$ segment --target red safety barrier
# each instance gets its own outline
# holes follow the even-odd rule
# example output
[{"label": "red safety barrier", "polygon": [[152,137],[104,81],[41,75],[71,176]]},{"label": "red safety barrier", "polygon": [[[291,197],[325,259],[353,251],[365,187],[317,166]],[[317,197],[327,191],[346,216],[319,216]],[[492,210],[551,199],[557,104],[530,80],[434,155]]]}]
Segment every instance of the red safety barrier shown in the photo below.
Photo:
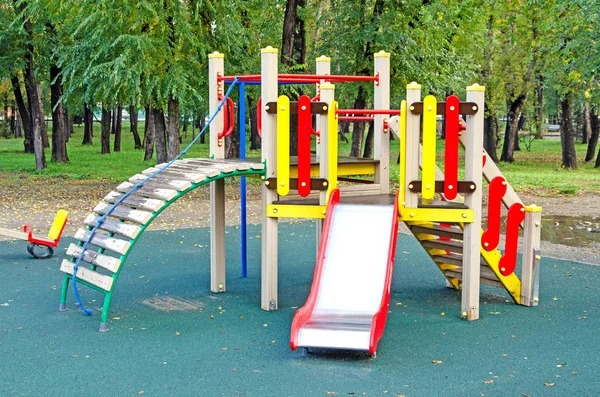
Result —
[{"label": "red safety barrier", "polygon": [[524,206],[520,203],[515,203],[509,208],[507,218],[506,236],[505,251],[499,262],[499,270],[502,275],[507,276],[513,273],[516,267],[518,244],[518,239],[519,227],[525,216]]},{"label": "red safety barrier", "polygon": [[257,130],[259,137],[263,138],[262,137],[262,97],[259,97],[257,107]]},{"label": "red safety barrier", "polygon": [[226,105],[227,109],[224,111],[223,130],[222,132],[218,134],[218,145],[220,148],[223,144],[223,138],[231,135],[234,129],[235,125],[235,107],[234,103],[232,99],[228,97],[226,101]]},{"label": "red safety barrier", "polygon": [[445,155],[444,178],[444,194],[447,199],[452,200],[457,197],[458,187],[458,147],[459,135],[460,113],[459,115],[460,102],[457,96],[452,95],[446,99],[445,126]]},{"label": "red safety barrier", "polygon": [[500,176],[497,176],[490,181],[488,203],[487,228],[482,234],[481,241],[483,248],[488,251],[494,250],[498,245],[500,236],[502,200],[507,190],[507,183],[504,177]]},{"label": "red safety barrier", "polygon": [[[373,81],[377,83],[379,82],[379,76],[360,76],[338,75],[324,75],[280,74],[278,76],[278,82],[319,83],[324,80],[330,82],[354,82]],[[225,81],[229,82],[235,80],[236,76],[239,83],[250,82],[261,82],[262,75],[225,76],[217,75],[217,82]]]},{"label": "red safety barrier", "polygon": [[298,101],[298,192],[300,196],[305,197],[310,193],[310,157],[311,155],[310,150],[311,134],[313,130],[312,125],[311,102],[310,98],[303,94]]}]

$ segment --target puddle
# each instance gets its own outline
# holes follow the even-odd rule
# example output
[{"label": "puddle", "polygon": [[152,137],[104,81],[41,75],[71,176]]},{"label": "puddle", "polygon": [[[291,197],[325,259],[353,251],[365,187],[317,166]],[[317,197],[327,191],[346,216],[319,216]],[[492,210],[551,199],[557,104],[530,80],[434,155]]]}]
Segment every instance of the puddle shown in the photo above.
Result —
[{"label": "puddle", "polygon": [[593,217],[588,219],[577,217],[562,216],[542,215],[542,221],[541,240],[553,243],[566,245],[574,247],[586,247],[592,244],[592,242],[600,242],[600,217]]}]

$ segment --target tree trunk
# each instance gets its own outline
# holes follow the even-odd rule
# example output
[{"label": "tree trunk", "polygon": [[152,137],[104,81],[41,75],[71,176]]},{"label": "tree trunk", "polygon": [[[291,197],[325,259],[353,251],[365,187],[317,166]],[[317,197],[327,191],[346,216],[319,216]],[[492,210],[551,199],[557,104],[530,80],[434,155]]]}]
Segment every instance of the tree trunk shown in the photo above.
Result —
[{"label": "tree trunk", "polygon": [[21,87],[19,79],[17,75],[16,75],[11,78],[11,80],[13,91],[19,112],[20,118],[24,133],[24,153],[33,153],[33,138],[32,123],[30,117],[28,106],[25,102],[22,94]]},{"label": "tree trunk", "polygon": [[305,28],[304,21],[298,16],[298,8],[304,8],[307,0],[287,0],[284,19],[282,38],[282,43],[281,62],[288,66],[296,64],[301,65],[305,64],[306,60],[306,51]]},{"label": "tree trunk", "polygon": [[64,111],[65,129],[65,140],[68,144],[70,137],[74,134],[73,119],[73,118],[68,110],[63,106]]},{"label": "tree trunk", "polygon": [[539,76],[538,83],[536,87],[536,95],[537,99],[536,104],[536,116],[535,120],[536,132],[536,139],[543,139],[543,94],[544,86],[543,88],[544,76]]},{"label": "tree trunk", "polygon": [[363,154],[363,158],[371,158],[373,155],[374,133],[374,122],[370,122],[369,124],[369,128],[367,133],[367,137],[366,137],[364,150]]},{"label": "tree trunk", "polygon": [[15,138],[21,138],[22,136],[22,126],[23,124],[21,119],[20,116],[16,118],[15,123]]},{"label": "tree trunk", "polygon": [[484,120],[484,148],[488,154],[488,159],[494,162],[494,163],[498,163],[496,140],[496,125],[497,127],[496,117],[493,115],[487,115]]},{"label": "tree trunk", "polygon": [[104,103],[102,107],[101,128],[101,154],[110,154],[110,145],[111,123],[111,111],[105,107]]},{"label": "tree trunk", "polygon": [[48,131],[45,118],[44,104],[43,103],[42,88],[41,84],[38,83],[37,87],[38,97],[39,108],[41,123],[40,125],[41,129],[41,134],[43,146],[45,148],[49,148],[50,146]]},{"label": "tree trunk", "polygon": [[577,168],[576,155],[574,143],[575,132],[573,128],[572,117],[571,98],[570,94],[566,94],[562,99],[560,103],[561,108],[560,131],[562,154],[562,166],[567,169],[571,168],[573,169]]},{"label": "tree trunk", "polygon": [[93,141],[92,136],[93,138],[93,111],[89,107],[88,103],[84,103],[84,117],[83,115],[84,123],[84,133],[83,138],[82,145],[92,145]]},{"label": "tree trunk", "polygon": [[5,91],[3,98],[3,103],[2,124],[2,136],[5,138],[9,138],[12,134],[9,127],[8,105],[9,101],[8,100],[8,91]]},{"label": "tree trunk", "polygon": [[261,150],[261,138],[258,133],[258,123],[257,114],[258,110],[256,105],[255,107],[251,98],[248,94],[247,98],[249,109],[250,109],[249,113],[250,123],[250,150]]},{"label": "tree trunk", "polygon": [[589,116],[591,133],[586,153],[585,161],[588,162],[593,160],[595,152],[596,147],[598,142],[599,136],[600,123],[598,121],[598,114],[594,111],[590,110]]},{"label": "tree trunk", "polygon": [[508,106],[509,110],[507,116],[506,126],[502,152],[500,161],[507,162],[514,162],[514,155],[515,141],[518,140],[518,121],[525,98],[526,96],[522,95],[517,97],[514,101],[509,101]]},{"label": "tree trunk", "polygon": [[62,96],[62,85],[61,70],[55,63],[50,66],[50,81],[52,117],[52,161],[63,163],[65,163],[69,161],[67,153],[66,139],[68,132],[65,123],[65,117],[63,103],[59,102]]},{"label": "tree trunk", "polygon": [[133,104],[129,105],[130,123],[130,130],[133,135],[134,141],[134,149],[142,149],[142,143],[140,139],[140,136],[138,132],[138,115],[137,110]]},{"label": "tree trunk", "polygon": [[204,129],[206,125],[206,120],[204,116],[200,117],[198,121],[199,123],[199,135],[200,133],[202,134],[200,137],[200,142],[201,144],[205,144],[206,142],[206,138],[207,134],[206,131],[202,132]]},{"label": "tree trunk", "polygon": [[144,161],[151,160],[153,156],[155,135],[154,126],[153,115],[150,106],[146,106],[145,111],[145,117],[144,140],[144,144],[145,150]]},{"label": "tree trunk", "polygon": [[345,132],[349,130],[350,121],[348,120],[343,120],[339,122],[338,126],[338,130],[339,140],[344,142],[347,143],[349,142],[345,134]]},{"label": "tree trunk", "polygon": [[14,138],[20,138],[20,129],[17,129],[17,115],[18,111],[16,108],[16,103],[13,99],[11,109],[12,107],[12,111],[10,119],[10,125],[11,133],[13,134]]},{"label": "tree trunk", "polygon": [[168,159],[169,161],[175,158],[179,155],[180,151],[180,140],[179,129],[180,125],[179,110],[179,102],[178,98],[170,97],[168,103],[168,128],[167,132],[168,140]]},{"label": "tree trunk", "polygon": [[166,128],[165,123],[164,114],[162,110],[151,107],[152,119],[154,127],[154,135],[156,151],[156,156],[157,164],[164,163],[168,161],[167,149],[166,132]]},{"label": "tree trunk", "polygon": [[[363,142],[364,128],[364,123],[354,123],[354,126],[352,134],[352,142],[351,146],[350,157],[360,158],[361,152]],[[366,102],[364,90],[362,84],[359,88],[357,96],[354,102],[353,109],[364,109]]]},{"label": "tree trunk", "polygon": [[591,112],[589,103],[585,101],[584,108],[582,114],[583,119],[582,126],[582,143],[588,144],[590,140],[592,132],[591,121]]},{"label": "tree trunk", "polygon": [[114,144],[113,148],[114,152],[120,152],[121,145],[122,123],[122,112],[123,108],[121,104],[119,104],[116,109],[113,121],[116,125],[113,129],[115,134],[114,139]]}]

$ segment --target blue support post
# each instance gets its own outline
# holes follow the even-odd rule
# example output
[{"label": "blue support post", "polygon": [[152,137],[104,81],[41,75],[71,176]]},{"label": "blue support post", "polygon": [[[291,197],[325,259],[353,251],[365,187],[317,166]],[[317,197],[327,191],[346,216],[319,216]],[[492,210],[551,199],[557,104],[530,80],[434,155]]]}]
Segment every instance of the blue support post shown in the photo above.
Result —
[{"label": "blue support post", "polygon": [[[247,248],[246,209],[246,178],[241,176],[240,187],[240,224],[241,246],[241,277],[247,277]],[[239,86],[239,123],[240,143],[240,160],[246,160],[246,133],[245,100],[245,84],[241,83]]]}]

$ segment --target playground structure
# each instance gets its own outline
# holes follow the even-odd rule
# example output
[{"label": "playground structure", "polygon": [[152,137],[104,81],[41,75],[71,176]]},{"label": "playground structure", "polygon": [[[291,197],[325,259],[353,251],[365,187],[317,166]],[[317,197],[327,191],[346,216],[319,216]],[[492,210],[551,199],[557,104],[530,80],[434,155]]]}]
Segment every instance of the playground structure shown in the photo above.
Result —
[{"label": "playground structure", "polygon": [[[64,310],[69,282],[73,279],[105,294],[100,330],[106,330],[110,303],[122,265],[142,232],[167,206],[197,187],[210,183],[211,247],[211,292],[225,292],[225,198],[224,179],[233,176],[258,176],[262,177],[262,222],[261,309],[278,310],[278,218],[311,218],[317,220],[318,255],[313,285],[306,305],[297,312],[292,327],[291,347],[327,347],[362,350],[375,354],[378,341],[385,327],[398,221],[404,221],[445,277],[450,288],[462,289],[461,316],[469,320],[479,319],[480,283],[505,288],[516,303],[528,306],[537,305],[538,297],[541,207],[525,207],[493,162],[487,162],[482,145],[484,88],[477,85],[469,86],[465,103],[453,96],[440,103],[431,95],[421,101],[420,85],[408,84],[406,99],[399,110],[390,109],[390,55],[384,52],[375,53],[373,76],[330,76],[330,59],[318,57],[315,75],[286,75],[278,73],[278,50],[268,47],[262,50],[261,75],[225,76],[224,54],[209,54],[210,159],[180,159],[148,169],[120,185],[98,205],[75,236],[79,243],[70,245],[67,252],[71,259],[62,261],[61,270],[65,273],[59,308]],[[223,138],[233,132],[232,103],[222,110],[233,85],[259,84],[261,88],[260,120],[262,135],[262,162],[224,160]],[[374,157],[366,160],[338,158],[338,120],[342,117],[372,121],[374,125]],[[373,109],[339,109],[334,97],[336,82],[370,81],[374,84]],[[390,195],[389,176],[389,135],[392,131],[400,137],[400,187],[397,195]],[[316,84],[317,97],[302,96],[296,103],[277,93],[280,83]],[[446,124],[445,164],[443,173],[436,165],[436,115],[442,115]],[[290,114],[298,114],[298,156],[290,157]],[[339,177],[372,175],[372,183],[338,186]],[[490,183],[486,230],[482,229],[483,178]],[[499,249],[502,203],[508,208],[505,245],[502,253]],[[518,236],[522,223],[524,227],[520,280],[516,275]],[[464,180],[459,180],[459,144],[464,150]],[[318,134],[316,157],[311,154],[311,137]],[[81,260],[91,267],[76,267]],[[87,243],[96,246],[96,251],[86,248]],[[354,255],[344,255],[350,246]],[[225,95],[225,84],[232,85]]]},{"label": "playground structure", "polygon": [[35,259],[47,259],[52,257],[54,253],[54,248],[58,246],[68,218],[68,213],[64,210],[59,210],[56,215],[47,236],[34,235],[32,227],[26,223],[23,227],[23,232],[20,232],[4,228],[0,228],[0,235],[19,240],[28,241],[27,250]]}]

